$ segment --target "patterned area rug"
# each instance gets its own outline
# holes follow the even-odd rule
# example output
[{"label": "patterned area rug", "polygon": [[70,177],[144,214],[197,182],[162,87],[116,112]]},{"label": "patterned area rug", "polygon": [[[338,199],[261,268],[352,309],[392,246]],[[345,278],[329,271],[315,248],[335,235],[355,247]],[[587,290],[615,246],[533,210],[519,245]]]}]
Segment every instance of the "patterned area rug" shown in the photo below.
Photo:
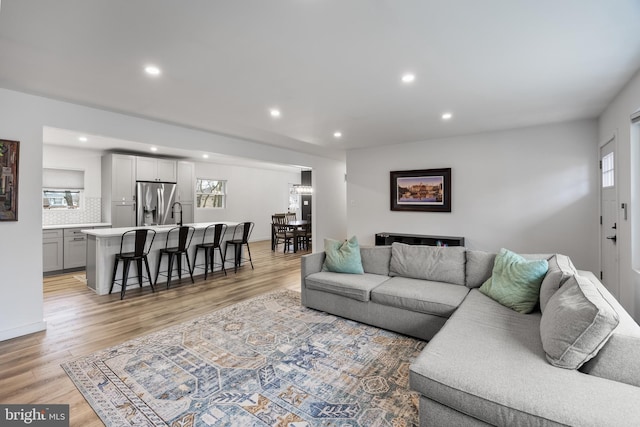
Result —
[{"label": "patterned area rug", "polygon": [[302,307],[299,292],[281,291],[261,296],[162,331],[62,364],[64,369],[93,408],[107,426],[281,426],[285,427],[320,426],[385,426],[398,427],[418,425],[418,395],[408,390],[409,365],[424,347],[425,342]]}]

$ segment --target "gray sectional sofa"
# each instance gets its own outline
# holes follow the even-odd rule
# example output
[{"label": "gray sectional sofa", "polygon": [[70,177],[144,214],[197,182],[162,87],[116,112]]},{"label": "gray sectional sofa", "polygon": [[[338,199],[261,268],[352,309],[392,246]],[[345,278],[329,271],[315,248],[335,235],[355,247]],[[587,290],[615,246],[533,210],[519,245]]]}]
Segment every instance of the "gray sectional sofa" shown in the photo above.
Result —
[{"label": "gray sectional sofa", "polygon": [[[540,306],[546,309],[545,314],[538,309],[524,315],[500,304],[477,290],[491,275],[496,254],[456,247],[444,248],[410,246],[395,243],[391,246],[359,247],[364,274],[348,274],[323,271],[324,252],[307,255],[302,258],[301,300],[305,306],[429,341],[410,369],[410,387],[420,393],[420,426],[427,426],[635,426],[640,425],[640,328],[591,272],[575,270],[569,259],[561,255],[526,255],[526,259],[548,259],[549,269],[542,283]],[[593,350],[580,347],[585,334],[579,335],[568,351],[554,354],[560,344],[554,334],[571,334],[573,325],[561,307],[563,301],[571,301],[571,292],[587,283],[593,298],[601,298],[611,314],[607,319],[596,313],[589,327],[600,327],[602,322],[615,320],[614,330]],[[574,363],[576,358],[590,361],[579,364],[579,369],[561,369],[562,363]],[[588,304],[576,313],[590,313],[591,308]]]}]

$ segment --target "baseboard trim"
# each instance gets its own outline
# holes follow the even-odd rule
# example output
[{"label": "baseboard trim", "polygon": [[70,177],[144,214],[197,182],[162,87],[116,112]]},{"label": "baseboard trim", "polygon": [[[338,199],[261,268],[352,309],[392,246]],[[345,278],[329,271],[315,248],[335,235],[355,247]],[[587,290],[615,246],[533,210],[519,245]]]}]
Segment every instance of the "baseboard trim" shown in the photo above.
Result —
[{"label": "baseboard trim", "polygon": [[29,334],[46,330],[47,325],[45,320],[42,321],[22,326],[17,328],[1,331],[0,332],[0,341],[3,341],[18,337]]}]

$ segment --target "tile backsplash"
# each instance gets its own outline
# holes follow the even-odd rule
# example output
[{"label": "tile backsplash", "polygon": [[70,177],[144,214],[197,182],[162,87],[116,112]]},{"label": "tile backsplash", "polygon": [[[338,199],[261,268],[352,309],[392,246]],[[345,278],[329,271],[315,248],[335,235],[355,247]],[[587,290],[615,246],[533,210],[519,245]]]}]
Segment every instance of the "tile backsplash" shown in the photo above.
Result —
[{"label": "tile backsplash", "polygon": [[101,222],[101,198],[89,197],[85,197],[84,200],[85,205],[84,209],[74,210],[43,210],[43,225],[75,224],[92,223],[97,223]]}]

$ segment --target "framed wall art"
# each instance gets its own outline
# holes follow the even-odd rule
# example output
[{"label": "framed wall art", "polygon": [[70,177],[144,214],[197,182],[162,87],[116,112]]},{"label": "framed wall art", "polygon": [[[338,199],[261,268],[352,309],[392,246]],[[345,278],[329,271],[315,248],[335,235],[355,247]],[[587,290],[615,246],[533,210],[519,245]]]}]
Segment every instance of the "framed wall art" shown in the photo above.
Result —
[{"label": "framed wall art", "polygon": [[0,221],[18,221],[18,176],[19,154],[19,141],[14,141],[0,139]]},{"label": "framed wall art", "polygon": [[451,168],[443,168],[441,169],[433,169],[398,171],[394,171],[390,172],[390,207],[392,211],[416,211],[439,212],[451,212]]}]

